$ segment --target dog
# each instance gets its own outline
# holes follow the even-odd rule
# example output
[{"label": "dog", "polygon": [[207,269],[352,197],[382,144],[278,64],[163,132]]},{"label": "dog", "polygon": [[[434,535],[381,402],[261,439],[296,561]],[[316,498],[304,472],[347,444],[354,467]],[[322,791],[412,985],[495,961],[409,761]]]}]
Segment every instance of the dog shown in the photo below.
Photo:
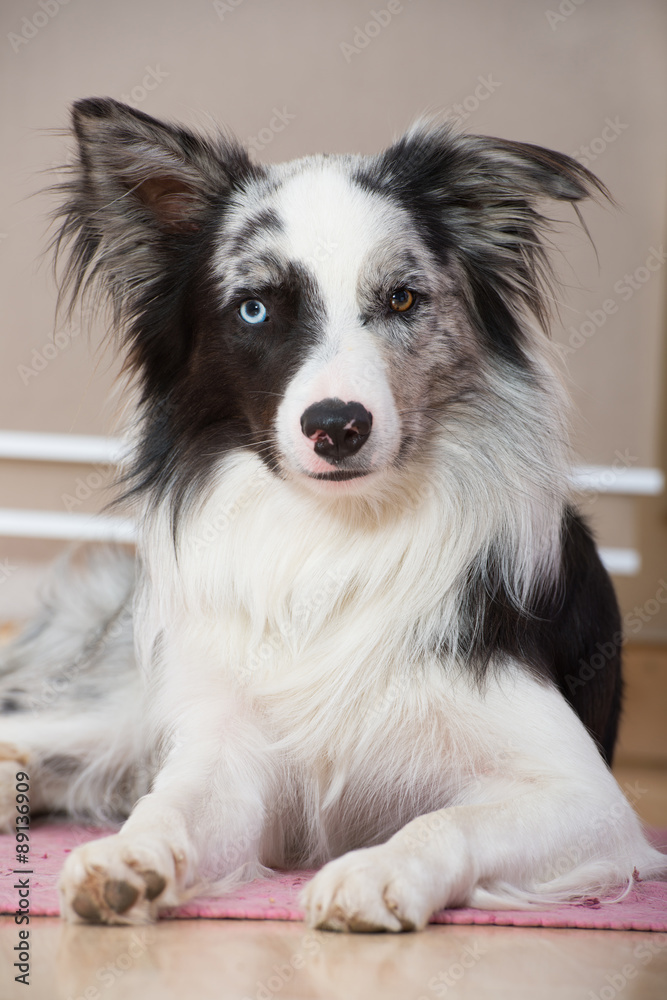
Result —
[{"label": "dog", "polygon": [[[423,121],[379,155],[315,155],[282,165],[258,166],[226,132],[206,138],[108,99],[86,99],[72,106],[77,157],[63,185],[56,248],[66,300],[109,301],[134,403],[132,455],[123,471],[124,496],[138,523],[137,558],[121,547],[81,552],[65,562],[39,616],[3,655],[0,820],[12,829],[16,767],[30,774],[32,811],[126,820],[118,832],[72,850],[60,878],[61,913],[68,921],[137,924],[213,885],[218,891],[276,868],[321,868],[302,893],[308,925],[342,932],[421,929],[444,906],[525,908],[623,892],[637,879],[665,874],[665,858],[650,846],[610,770],[621,704],[620,621],[612,585],[571,496],[568,408],[547,326],[550,279],[543,201],[608,197],[603,184],[576,160],[538,146],[457,132],[448,122]],[[600,647],[611,652],[586,682],[577,671]]]}]

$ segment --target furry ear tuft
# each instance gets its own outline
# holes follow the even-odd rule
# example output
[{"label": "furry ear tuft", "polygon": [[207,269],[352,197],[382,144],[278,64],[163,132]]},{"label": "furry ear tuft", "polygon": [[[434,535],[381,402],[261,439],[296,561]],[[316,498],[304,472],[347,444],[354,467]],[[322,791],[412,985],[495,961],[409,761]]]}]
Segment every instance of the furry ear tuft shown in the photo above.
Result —
[{"label": "furry ear tuft", "polygon": [[115,101],[94,99],[76,102],[72,112],[73,128],[79,143],[81,162],[88,192],[101,209],[112,209],[117,198],[124,199],[135,208],[139,202],[147,209],[146,222],[155,224],[166,231],[188,231],[198,227],[198,220],[209,204],[228,189],[230,177],[219,158],[220,150],[184,130],[157,121]]},{"label": "furry ear tuft", "polygon": [[377,164],[388,179],[400,184],[408,174],[420,181],[422,186],[455,198],[475,197],[479,206],[504,200],[521,198],[531,200],[542,197],[560,200],[576,201],[598,194],[612,201],[604,184],[590,171],[571,157],[553,150],[527,143],[459,132],[449,123],[431,124],[424,121],[417,123],[400,139],[377,158]]},{"label": "furry ear tuft", "polygon": [[71,178],[57,188],[67,196],[58,216],[62,221],[55,242],[57,254],[67,244],[71,248],[61,287],[75,299],[85,286],[96,284],[111,295],[118,318],[129,315],[139,295],[148,294],[150,285],[163,269],[164,258],[179,240],[188,239],[204,227],[207,219],[221,209],[233,188],[258,172],[243,149],[222,133],[212,140],[202,138],[185,129],[161,122],[112,99],[97,98],[77,101],[72,108],[72,127],[78,143],[78,156],[71,170]]}]

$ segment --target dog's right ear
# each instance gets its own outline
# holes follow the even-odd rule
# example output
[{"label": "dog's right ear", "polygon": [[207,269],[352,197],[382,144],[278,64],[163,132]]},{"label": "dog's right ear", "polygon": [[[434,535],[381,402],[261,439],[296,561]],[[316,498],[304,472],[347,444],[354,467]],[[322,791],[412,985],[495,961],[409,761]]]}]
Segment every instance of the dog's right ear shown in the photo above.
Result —
[{"label": "dog's right ear", "polygon": [[227,198],[232,188],[258,172],[243,149],[222,133],[215,140],[205,140],[188,131],[159,121],[109,98],[77,101],[72,108],[73,131],[78,142],[78,155],[71,169],[71,178],[57,188],[67,196],[58,215],[63,221],[55,242],[57,252],[70,243],[70,256],[62,284],[75,297],[85,284],[99,279],[118,305],[120,297],[131,302],[134,291],[145,288],[158,269],[161,255],[183,239],[194,239],[206,220]]}]

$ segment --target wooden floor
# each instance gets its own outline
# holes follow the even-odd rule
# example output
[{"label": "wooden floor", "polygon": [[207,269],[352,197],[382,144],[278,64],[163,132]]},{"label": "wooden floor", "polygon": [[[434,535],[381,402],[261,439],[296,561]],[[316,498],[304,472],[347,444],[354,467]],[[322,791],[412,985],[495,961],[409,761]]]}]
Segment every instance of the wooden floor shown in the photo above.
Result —
[{"label": "wooden floor", "polygon": [[[130,929],[68,926],[53,918],[33,918],[30,927],[31,971],[29,988],[13,982],[18,928],[11,917],[0,917],[0,1000],[271,1000],[435,1000],[439,997],[510,1000],[667,1000],[667,934],[532,928],[465,926],[431,926],[421,933],[396,935],[346,935],[308,931],[302,924],[273,921],[163,921],[157,926]],[[627,698],[617,764],[613,770],[644,821],[667,828],[667,649],[637,646],[626,654]]]},{"label": "wooden floor", "polygon": [[[55,1000],[177,1000],[274,1000],[339,1000],[433,1000],[441,996],[501,1000],[608,1000],[616,996],[636,1000],[664,1000],[667,995],[667,936],[620,931],[598,931],[449,926],[431,927],[418,934],[345,936],[326,932],[308,932],[297,923],[237,921],[165,921],[154,927],[139,929],[66,926],[54,919],[40,919],[31,924],[32,972],[30,989],[4,981],[0,986],[2,999]],[[9,953],[16,934],[13,924],[0,928],[4,973],[11,964]]]}]

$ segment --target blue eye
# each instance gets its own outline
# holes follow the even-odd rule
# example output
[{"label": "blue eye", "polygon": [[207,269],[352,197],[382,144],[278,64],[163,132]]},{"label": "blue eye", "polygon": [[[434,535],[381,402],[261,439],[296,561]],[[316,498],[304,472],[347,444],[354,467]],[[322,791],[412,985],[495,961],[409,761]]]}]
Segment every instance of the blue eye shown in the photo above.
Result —
[{"label": "blue eye", "polygon": [[254,325],[264,322],[267,318],[267,309],[261,301],[254,299],[250,299],[243,302],[239,309],[239,313],[241,317],[246,323]]}]

